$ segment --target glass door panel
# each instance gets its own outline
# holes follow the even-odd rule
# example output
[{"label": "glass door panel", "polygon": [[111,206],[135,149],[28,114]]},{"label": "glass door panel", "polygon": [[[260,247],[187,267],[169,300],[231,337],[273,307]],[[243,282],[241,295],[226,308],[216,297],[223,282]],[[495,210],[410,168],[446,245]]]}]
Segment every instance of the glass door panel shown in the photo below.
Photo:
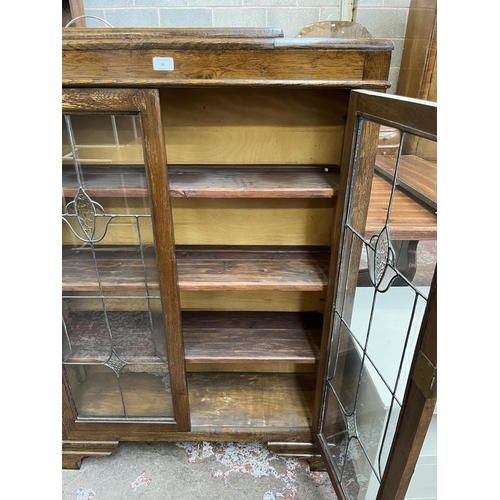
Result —
[{"label": "glass door panel", "polygon": [[143,146],[143,134],[140,114],[85,114],[63,113],[62,128],[63,141],[62,154],[62,291],[63,295],[62,348],[63,367],[78,418],[97,419],[149,419],[173,421],[175,415],[171,389],[169,359],[150,204]]},{"label": "glass door panel", "polygon": [[359,115],[356,122],[352,171],[344,216],[328,361],[318,436],[340,493],[347,500],[377,500],[402,410],[416,348],[423,322],[436,265],[437,217],[436,178],[437,166],[435,141],[415,135],[404,126],[393,128],[399,144],[392,152],[377,145],[381,125],[394,125],[394,121]]}]

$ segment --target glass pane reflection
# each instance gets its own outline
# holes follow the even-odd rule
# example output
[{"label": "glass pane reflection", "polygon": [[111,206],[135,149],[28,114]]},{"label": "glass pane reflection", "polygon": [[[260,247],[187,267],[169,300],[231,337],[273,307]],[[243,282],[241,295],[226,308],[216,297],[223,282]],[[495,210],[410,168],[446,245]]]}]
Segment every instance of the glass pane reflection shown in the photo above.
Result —
[{"label": "glass pane reflection", "polygon": [[351,438],[348,443],[346,453],[346,459],[341,480],[341,484],[344,492],[349,500],[362,500],[360,499],[372,500],[376,497],[372,496],[372,490],[378,491],[379,482],[373,471],[372,467],[367,459],[359,441],[355,438]]},{"label": "glass pane reflection", "polygon": [[345,325],[341,323],[340,330],[340,339],[338,345],[338,355],[332,372],[333,376],[330,381],[331,386],[347,414],[354,412],[355,406],[357,389],[362,365],[362,350],[354,339]]},{"label": "glass pane reflection", "polygon": [[[375,500],[394,438],[417,341],[437,260],[437,246],[436,143],[404,132],[382,126],[378,151],[371,147],[377,126],[369,120],[361,119],[350,194],[351,200],[344,229],[343,252],[335,305],[333,339],[331,352],[334,356],[330,365],[323,431],[343,490],[347,498],[354,500]],[[364,172],[363,178],[356,179],[360,172]]]},{"label": "glass pane reflection", "polygon": [[347,425],[347,419],[345,414],[342,410],[333,390],[328,385],[326,400],[327,409],[323,426],[324,431],[323,433],[329,448],[334,466],[336,467],[339,475],[342,473],[347,445],[347,441],[349,436]]},{"label": "glass pane reflection", "polygon": [[401,361],[407,341],[408,334],[412,325],[420,325],[423,313],[422,309],[414,312],[417,296],[411,287],[392,287],[385,293],[377,293],[374,303],[367,347],[367,353],[373,363],[377,366],[381,376],[392,391],[394,391],[398,378]]},{"label": "glass pane reflection", "polygon": [[64,370],[79,418],[125,419],[130,418],[162,418],[170,421],[173,415],[164,319],[160,296],[157,262],[144,160],[140,115],[86,115],[63,115],[62,178],[63,212],[62,244],[63,320],[62,353]]}]

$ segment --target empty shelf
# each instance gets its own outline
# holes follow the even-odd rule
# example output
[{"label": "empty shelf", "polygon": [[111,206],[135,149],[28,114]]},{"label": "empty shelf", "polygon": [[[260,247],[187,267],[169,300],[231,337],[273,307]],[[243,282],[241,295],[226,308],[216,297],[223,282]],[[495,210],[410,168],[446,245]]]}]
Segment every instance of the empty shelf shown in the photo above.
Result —
[{"label": "empty shelf", "polygon": [[[325,247],[299,247],[241,246],[237,247],[217,246],[178,246],[176,250],[179,290],[235,290],[316,291],[326,289],[328,276],[329,258],[329,249]],[[63,259],[62,271],[63,281],[63,292],[99,292],[100,288],[107,292],[131,292],[146,293],[145,276],[147,276],[147,287],[150,292],[157,291],[159,287],[154,257],[146,255],[143,263],[140,251],[124,247],[103,247],[95,246],[95,257],[89,248],[64,248],[62,253]]]},{"label": "empty shelf", "polygon": [[[177,165],[168,165],[169,189],[172,197],[187,198],[332,198],[337,195],[339,178],[338,167],[332,166],[295,166],[259,165],[253,166]],[[144,166],[83,166],[83,177],[84,189],[91,197],[147,197],[147,185]],[[70,166],[63,166],[63,191],[65,196],[70,197],[75,196],[78,190],[78,185],[74,168]]]}]

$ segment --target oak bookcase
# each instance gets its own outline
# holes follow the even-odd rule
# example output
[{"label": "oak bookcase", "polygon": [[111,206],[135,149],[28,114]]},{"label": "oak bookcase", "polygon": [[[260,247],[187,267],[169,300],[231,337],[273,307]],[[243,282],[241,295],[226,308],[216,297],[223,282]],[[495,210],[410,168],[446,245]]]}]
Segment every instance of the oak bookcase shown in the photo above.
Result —
[{"label": "oak bookcase", "polygon": [[315,458],[312,429],[317,394],[316,369],[325,347],[321,342],[330,271],[330,249],[338,245],[332,236],[349,93],[352,88],[384,91],[391,85],[388,79],[392,41],[369,38],[284,38],[280,29],[267,28],[207,29],[75,28],[62,30],[63,142],[63,467],[76,468],[83,457],[110,454],[120,440],[173,441],[262,441],[281,454]]}]

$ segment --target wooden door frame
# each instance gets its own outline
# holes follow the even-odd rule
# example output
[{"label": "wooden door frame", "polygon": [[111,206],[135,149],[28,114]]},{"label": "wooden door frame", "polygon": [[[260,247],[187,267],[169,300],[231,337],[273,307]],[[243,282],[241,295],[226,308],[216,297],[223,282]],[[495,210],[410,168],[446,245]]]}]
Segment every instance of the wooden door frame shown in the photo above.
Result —
[{"label": "wooden door frame", "polygon": [[[319,433],[321,429],[326,395],[326,385],[323,381],[327,378],[329,355],[333,328],[334,310],[340,266],[341,249],[344,242],[343,233],[349,200],[349,186],[351,185],[359,119],[363,118],[432,140],[437,140],[437,103],[365,90],[352,90],[350,98],[341,168],[339,195],[332,236],[330,271],[325,308],[320,357],[318,367],[315,406],[312,429],[316,444],[319,448],[336,493],[340,500],[346,500],[328,458],[327,450]],[[411,368],[415,370],[418,356],[424,356],[432,365],[434,378],[430,390],[424,395],[417,385],[418,375],[412,371],[413,377],[409,380],[403,401],[403,406],[393,443],[376,500],[390,500],[403,499],[410,482],[432,415],[437,397],[436,320],[437,296],[437,271],[434,276]],[[362,220],[364,211],[365,220],[368,207],[368,200],[357,215]],[[371,137],[370,149],[377,147],[377,141]],[[363,184],[370,184],[372,180],[368,180]]]},{"label": "wooden door frame", "polygon": [[[158,134],[158,130],[162,130],[159,90],[155,89],[89,89],[67,88],[62,91],[62,113],[87,114],[91,113],[114,114],[140,114],[143,133],[143,151],[158,269],[160,291],[166,335],[167,355],[169,370],[174,417],[173,422],[141,421],[139,433],[145,438],[150,434],[150,438],[160,439],[163,432],[190,431],[190,417],[183,344],[180,303],[175,253],[174,234],[168,181],[166,153],[163,134]],[[63,439],[73,440],[98,439],[123,439],[131,433],[130,423],[118,420],[102,422],[77,421],[77,413],[71,398],[66,378],[63,373]]]}]

